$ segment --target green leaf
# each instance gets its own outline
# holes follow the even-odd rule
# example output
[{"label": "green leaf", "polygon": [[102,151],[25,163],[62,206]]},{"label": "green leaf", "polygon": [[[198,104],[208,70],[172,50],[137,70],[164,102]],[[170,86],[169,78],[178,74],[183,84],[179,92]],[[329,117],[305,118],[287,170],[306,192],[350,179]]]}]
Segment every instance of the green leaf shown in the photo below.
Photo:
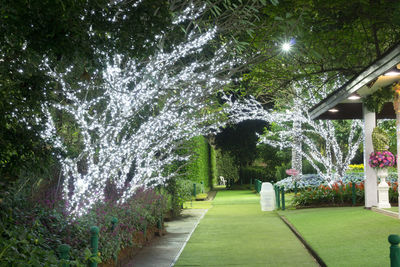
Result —
[{"label": "green leaf", "polygon": [[279,4],[279,0],[270,0],[271,4],[274,4],[272,5],[277,6]]}]

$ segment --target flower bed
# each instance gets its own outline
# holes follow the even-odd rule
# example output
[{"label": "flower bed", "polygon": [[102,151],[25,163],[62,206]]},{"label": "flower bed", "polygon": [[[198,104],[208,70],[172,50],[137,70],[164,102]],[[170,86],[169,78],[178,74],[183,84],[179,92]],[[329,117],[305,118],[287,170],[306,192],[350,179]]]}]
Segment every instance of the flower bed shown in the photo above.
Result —
[{"label": "flower bed", "polygon": [[[296,183],[297,183],[297,188],[300,189],[312,188],[317,187],[321,185],[328,185],[326,180],[324,178],[317,174],[305,174],[300,176]],[[344,183],[353,182],[360,182],[364,180],[364,174],[359,172],[354,172],[356,173],[349,173],[347,174],[338,181],[340,181]],[[294,190],[295,186],[294,182],[292,177],[288,177],[276,183],[276,185],[280,186],[284,186],[285,190],[286,191],[290,191]]]},{"label": "flower bed", "polygon": [[[156,227],[157,221],[166,214],[166,197],[157,190],[140,188],[132,197],[123,204],[119,204],[114,198],[108,198],[102,202],[98,202],[88,213],[78,218],[71,218],[61,210],[62,205],[57,205],[47,198],[43,198],[39,203],[22,201],[16,193],[0,203],[0,229],[7,229],[0,234],[0,262],[5,266],[18,266],[23,263],[28,266],[59,266],[60,262],[56,251],[59,244],[67,244],[71,246],[70,261],[71,266],[85,266],[90,256],[90,234],[89,230],[91,226],[98,226],[100,230],[99,239],[99,254],[102,261],[107,262],[113,259],[122,249],[139,247],[143,245],[139,238],[145,234],[149,236]],[[118,222],[113,230],[111,221],[113,217],[117,218]]]},{"label": "flower bed", "polygon": [[[352,205],[352,182],[345,184],[341,181],[334,183],[330,186],[321,185],[315,188],[310,188],[303,190],[293,198],[293,202],[294,206],[299,207],[313,206],[326,205],[338,206],[339,205]],[[356,183],[356,203],[362,204],[364,200],[364,184],[364,182]]]},{"label": "flower bed", "polygon": [[[323,185],[328,185],[327,181],[317,174],[303,174],[297,181],[297,188],[300,189],[314,188]],[[351,173],[348,173],[336,182],[340,181],[345,184],[350,182],[354,182],[358,183],[364,181],[365,177],[363,172],[355,172]],[[285,191],[293,191],[295,187],[294,182],[292,177],[288,177],[276,183],[275,185],[284,186]],[[390,172],[386,180],[392,183],[397,181],[397,172]]]},{"label": "flower bed", "polygon": [[[293,199],[293,205],[297,207],[322,206],[343,206],[352,205],[352,187],[353,183],[355,183],[356,187],[356,204],[360,205],[364,203],[364,182],[354,182],[343,183],[342,181],[333,183],[331,186],[321,185],[317,187],[311,188],[306,189],[299,192]],[[397,189],[399,184],[396,182],[392,183],[388,181],[389,187],[389,201],[393,203],[397,203],[398,193]]]}]

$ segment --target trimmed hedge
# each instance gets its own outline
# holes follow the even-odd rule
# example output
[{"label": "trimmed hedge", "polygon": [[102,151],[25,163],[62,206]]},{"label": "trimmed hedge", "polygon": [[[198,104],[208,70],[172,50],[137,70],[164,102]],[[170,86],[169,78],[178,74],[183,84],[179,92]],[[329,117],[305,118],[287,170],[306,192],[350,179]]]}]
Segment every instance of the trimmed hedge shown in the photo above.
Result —
[{"label": "trimmed hedge", "polygon": [[212,188],[214,183],[215,183],[217,174],[216,173],[215,152],[208,142],[206,138],[202,136],[199,136],[192,139],[191,142],[192,149],[195,155],[191,161],[188,165],[186,169],[187,174],[186,177],[189,180],[199,183],[203,182],[206,188]]}]

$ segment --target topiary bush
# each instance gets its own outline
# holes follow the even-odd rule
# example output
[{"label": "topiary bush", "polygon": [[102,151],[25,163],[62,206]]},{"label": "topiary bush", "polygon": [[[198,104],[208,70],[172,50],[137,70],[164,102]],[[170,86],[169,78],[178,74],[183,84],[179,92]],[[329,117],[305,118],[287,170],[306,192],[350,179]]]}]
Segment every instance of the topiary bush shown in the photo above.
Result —
[{"label": "topiary bush", "polygon": [[372,135],[372,140],[373,146],[375,151],[384,151],[388,149],[389,147],[390,140],[388,135],[384,130],[379,127],[375,127],[373,130]]}]

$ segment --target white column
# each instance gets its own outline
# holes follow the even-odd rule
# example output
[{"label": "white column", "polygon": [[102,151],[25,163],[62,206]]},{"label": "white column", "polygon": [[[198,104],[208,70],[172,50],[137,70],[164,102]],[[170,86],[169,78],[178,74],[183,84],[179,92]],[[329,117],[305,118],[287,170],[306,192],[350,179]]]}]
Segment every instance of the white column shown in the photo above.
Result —
[{"label": "white column", "polygon": [[363,132],[364,136],[364,173],[366,177],[365,182],[365,207],[370,208],[373,206],[377,206],[378,202],[377,189],[377,178],[375,170],[369,166],[368,162],[370,154],[373,152],[372,136],[372,132],[376,124],[376,117],[375,112],[369,112],[363,104],[363,108],[364,130]]},{"label": "white column", "polygon": [[[397,155],[396,159],[397,165],[397,181],[399,185],[400,183],[400,163],[399,165],[400,159],[400,112],[397,112],[399,111],[395,109],[396,115],[396,132],[397,150]],[[398,198],[398,202],[399,212],[398,217],[400,220],[400,186],[398,186],[398,193],[399,193]],[[398,105],[399,104],[395,105],[398,109]]]}]

